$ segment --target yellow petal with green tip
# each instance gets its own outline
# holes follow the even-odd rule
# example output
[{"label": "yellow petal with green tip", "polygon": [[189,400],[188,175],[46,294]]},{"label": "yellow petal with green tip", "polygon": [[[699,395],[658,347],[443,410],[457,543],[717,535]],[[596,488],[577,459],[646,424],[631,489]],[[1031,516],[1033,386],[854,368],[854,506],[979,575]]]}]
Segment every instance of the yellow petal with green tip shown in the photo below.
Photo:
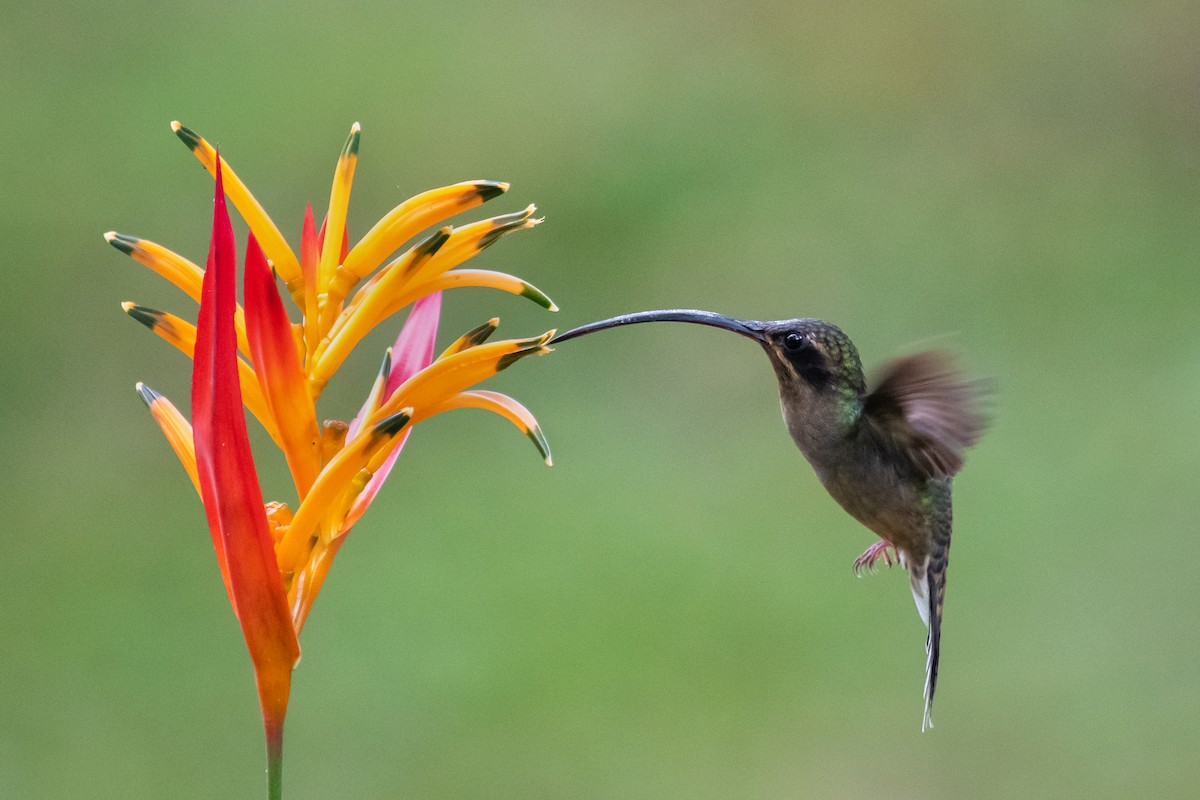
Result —
[{"label": "yellow petal with green tip", "polygon": [[405,272],[419,268],[420,263],[431,260],[449,238],[451,230],[447,227],[435,233],[412,248],[374,277],[357,294],[349,306],[343,310],[315,355],[315,364],[309,369],[314,380],[323,383],[332,376],[357,343],[390,314],[386,311],[391,296],[402,289],[406,281]]},{"label": "yellow petal with green tip", "polygon": [[[126,313],[182,352],[190,358],[194,357],[197,333],[194,325],[172,314],[137,305],[131,302],[124,302],[121,307]],[[240,358],[237,362],[240,386],[245,406],[260,423],[278,446],[281,441],[259,386],[258,379],[252,367]]]},{"label": "yellow petal with green tip", "polygon": [[168,442],[182,464],[198,494],[201,492],[198,476],[192,428],[190,423],[167,398],[150,388],[139,382],[136,388],[149,410],[153,419],[161,428]]},{"label": "yellow petal with green tip", "polygon": [[500,341],[480,345],[434,362],[401,384],[375,413],[373,419],[389,414],[402,407],[413,407],[419,413],[436,406],[456,394],[503,370],[521,358],[551,352],[546,344],[555,332],[549,331],[541,336],[529,339]]},{"label": "yellow petal with green tip", "polygon": [[522,211],[484,220],[453,228],[449,239],[433,259],[421,265],[410,274],[413,281],[423,281],[455,267],[485,250],[505,235],[520,230],[531,229],[542,221],[531,217],[537,206],[531,205]]},{"label": "yellow petal with green tip", "polygon": [[[111,231],[105,234],[105,239],[114,247],[166,279],[198,303],[204,271],[190,260],[163,246],[151,241]],[[235,326],[239,351],[249,359],[249,349],[246,337],[243,308],[239,304],[235,311]]]},{"label": "yellow petal with green tip", "polygon": [[339,497],[347,485],[377,452],[395,439],[411,419],[411,409],[403,409],[371,423],[370,427],[352,441],[347,443],[323,469],[306,497],[300,504],[286,534],[275,550],[281,572],[287,573],[300,567],[308,543],[315,536],[320,536],[327,532],[317,530],[331,503]]},{"label": "yellow petal with green tip", "polygon": [[[301,276],[298,260],[279,230],[256,199],[232,169],[226,159],[222,157],[222,175],[225,193],[253,232],[264,252],[271,261],[276,272],[289,286]],[[217,155],[216,151],[205,139],[176,121],[172,121],[171,128],[204,166],[215,178]]]},{"label": "yellow petal with green tip", "polygon": [[428,408],[414,417],[414,423],[421,420],[450,410],[462,408],[477,408],[490,411],[507,419],[532,441],[548,466],[552,466],[552,459],[548,443],[538,423],[530,411],[515,399],[501,393],[483,390],[461,392],[432,407]]},{"label": "yellow petal with green tip", "polygon": [[415,196],[397,206],[382,219],[350,250],[343,264],[343,284],[338,290],[344,298],[355,282],[364,277],[381,264],[386,257],[422,231],[460,212],[476,206],[507,191],[509,184],[486,181],[469,181],[428,191]]},{"label": "yellow petal with green tip", "polygon": [[500,320],[495,317],[487,322],[469,331],[461,336],[441,353],[435,360],[440,360],[483,343],[497,330]]},{"label": "yellow petal with green tip", "polygon": [[357,159],[361,127],[356,121],[352,127],[348,138],[339,157],[334,176],[325,228],[325,235],[319,264],[318,283],[321,291],[327,286],[339,261],[341,247],[346,228],[346,216]]}]

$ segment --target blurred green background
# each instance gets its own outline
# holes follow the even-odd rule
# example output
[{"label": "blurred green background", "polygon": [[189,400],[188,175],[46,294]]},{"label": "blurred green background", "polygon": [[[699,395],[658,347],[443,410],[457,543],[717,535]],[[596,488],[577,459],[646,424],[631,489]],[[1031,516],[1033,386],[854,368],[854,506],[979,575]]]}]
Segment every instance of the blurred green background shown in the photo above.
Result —
[{"label": "blurred green background", "polygon": [[[261,797],[262,735],[247,655],[220,585],[198,498],[132,389],[142,379],[186,406],[189,363],[118,310],[127,298],[192,316],[192,302],[102,241],[107,229],[148,237],[203,260],[213,184],[167,127],[175,117],[217,143],[294,244],[306,201],[323,213],[335,159],[352,121],[365,129],[350,218],[353,237],[414,192],[473,177],[512,181],[513,191],[468,219],[538,204],[547,224],[492,248],[477,265],[516,273],[546,290],[564,310],[554,316],[519,298],[477,289],[447,294],[441,342],[497,313],[510,337],[647,308],[694,306],[755,318],[818,316],[841,324],[871,364],[931,343],[951,346],[999,386],[995,423],[956,483],[956,525],[935,730],[920,734],[924,633],[899,570],[856,581],[849,565],[873,538],[827,497],[781,425],[770,367],[751,343],[699,327],[647,326],[574,342],[490,381],[534,409],[554,446],[553,470],[504,422],[476,411],[446,415],[419,426],[387,488],[342,552],[304,634],[287,727],[287,798],[1192,797],[1200,777],[1200,609],[1196,589],[1200,352],[1200,7],[1190,2],[699,4],[667,10],[648,3],[156,4],[9,4],[0,36],[6,290],[0,293],[4,526],[0,599],[0,797]],[[327,417],[351,417],[400,318],[357,351],[319,410]],[[289,498],[281,463],[262,458],[266,495]]]}]

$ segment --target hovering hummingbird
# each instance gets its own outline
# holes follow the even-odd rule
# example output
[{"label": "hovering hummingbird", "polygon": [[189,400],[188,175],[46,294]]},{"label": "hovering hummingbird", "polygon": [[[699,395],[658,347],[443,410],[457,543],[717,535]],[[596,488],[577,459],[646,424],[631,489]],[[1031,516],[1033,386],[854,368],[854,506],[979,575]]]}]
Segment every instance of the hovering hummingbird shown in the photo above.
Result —
[{"label": "hovering hummingbird", "polygon": [[979,408],[980,383],[964,379],[944,352],[926,351],[887,362],[869,390],[856,347],[837,326],[815,319],[764,321],[741,320],[707,311],[682,309],[641,312],[614,317],[572,329],[554,338],[551,344],[619,326],[656,321],[686,322],[726,329],[755,340],[764,348],[778,379],[783,418],[794,441],[812,466],[827,491],[847,512],[881,538],[854,562],[856,574],[873,567],[881,558],[890,567],[894,559],[907,568],[918,612],[928,629],[923,728],[932,727],[931,710],[938,677],[941,626],[952,525],[951,480],[963,465],[963,451],[979,439],[986,422]]}]

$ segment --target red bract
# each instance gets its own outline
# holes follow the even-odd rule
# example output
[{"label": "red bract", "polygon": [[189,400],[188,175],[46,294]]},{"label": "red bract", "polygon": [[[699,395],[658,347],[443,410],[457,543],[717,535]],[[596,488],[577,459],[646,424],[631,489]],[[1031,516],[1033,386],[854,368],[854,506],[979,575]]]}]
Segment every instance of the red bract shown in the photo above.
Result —
[{"label": "red bract", "polygon": [[283,724],[287,709],[292,669],[299,658],[299,648],[276,563],[274,549],[246,429],[238,376],[234,314],[236,306],[236,266],[233,233],[227,211],[218,167],[211,245],[203,283],[197,329],[192,386],[193,434],[201,494],[211,534],[234,611],[240,623],[254,667],[267,738],[269,772],[273,786],[280,781]]}]

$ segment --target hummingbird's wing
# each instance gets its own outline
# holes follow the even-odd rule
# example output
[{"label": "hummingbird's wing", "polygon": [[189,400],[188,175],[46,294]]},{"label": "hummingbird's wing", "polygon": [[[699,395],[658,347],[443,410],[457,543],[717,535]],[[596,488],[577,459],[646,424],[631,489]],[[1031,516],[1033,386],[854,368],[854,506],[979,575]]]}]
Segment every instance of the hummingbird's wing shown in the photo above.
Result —
[{"label": "hummingbird's wing", "polygon": [[983,393],[982,382],[966,380],[956,368],[949,354],[941,351],[927,351],[892,360],[883,366],[874,387],[864,399],[863,413],[883,433],[896,444],[898,452],[907,453],[916,468],[930,477],[952,477],[963,465],[963,451],[978,440],[987,422],[979,407],[979,401]]}]

